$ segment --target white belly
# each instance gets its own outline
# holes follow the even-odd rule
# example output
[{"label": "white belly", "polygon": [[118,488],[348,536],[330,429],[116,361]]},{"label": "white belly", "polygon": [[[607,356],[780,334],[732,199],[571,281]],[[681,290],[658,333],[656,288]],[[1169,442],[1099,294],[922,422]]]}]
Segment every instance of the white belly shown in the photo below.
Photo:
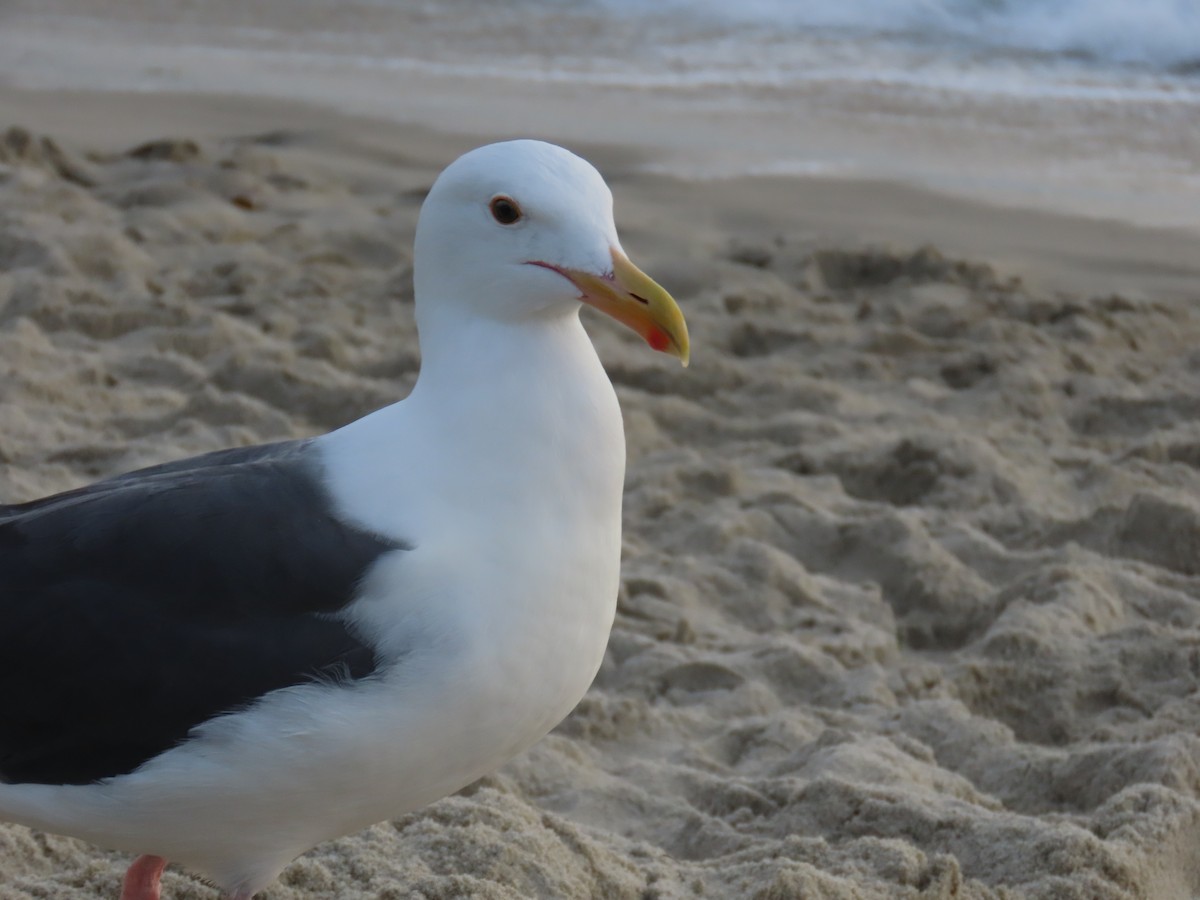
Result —
[{"label": "white belly", "polygon": [[[561,346],[539,337],[526,352],[488,366],[489,377],[466,378],[445,391],[428,384],[405,401],[322,438],[330,493],[349,521],[414,547],[381,559],[346,612],[383,661],[375,676],[350,685],[311,684],[277,691],[246,711],[214,720],[194,738],[127,776],[88,786],[0,785],[0,813],[16,821],[127,851],[160,855],[206,875],[226,889],[259,890],[298,854],[323,841],[409,811],[463,787],[534,743],[568,713],[587,689],[602,660],[615,609],[619,577],[624,445],[617,399],[576,320]],[[553,365],[537,363],[537,353],[562,355]]]},{"label": "white belly", "polygon": [[[495,580],[485,567],[447,580],[443,567],[449,561],[417,549],[383,562],[358,605],[365,627],[378,634],[382,624],[390,629],[384,651],[397,655],[372,678],[350,685],[307,685],[274,692],[251,709],[213,721],[194,738],[133,773],[96,786],[10,785],[13,817],[116,849],[165,856],[228,886],[239,884],[252,891],[269,883],[286,864],[313,845],[421,807],[472,782],[530,746],[557,724],[582,697],[601,663],[615,608],[619,561],[615,553],[535,566],[541,577]],[[420,584],[453,584],[460,595],[422,593]],[[20,817],[22,797],[37,814]]]}]

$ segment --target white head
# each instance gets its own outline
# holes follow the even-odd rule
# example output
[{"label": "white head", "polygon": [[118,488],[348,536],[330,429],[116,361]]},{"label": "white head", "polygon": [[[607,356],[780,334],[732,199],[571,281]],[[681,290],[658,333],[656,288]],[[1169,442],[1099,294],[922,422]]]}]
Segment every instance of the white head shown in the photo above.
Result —
[{"label": "white head", "polygon": [[641,333],[652,347],[677,355],[686,363],[688,350],[687,328],[673,298],[629,261],[620,247],[613,218],[611,191],[591,164],[562,148],[538,141],[521,140],[483,146],[460,157],[437,178],[421,210],[415,241],[415,281],[418,323],[423,332],[434,320],[468,315],[509,323],[577,313],[580,301],[588,302]]}]

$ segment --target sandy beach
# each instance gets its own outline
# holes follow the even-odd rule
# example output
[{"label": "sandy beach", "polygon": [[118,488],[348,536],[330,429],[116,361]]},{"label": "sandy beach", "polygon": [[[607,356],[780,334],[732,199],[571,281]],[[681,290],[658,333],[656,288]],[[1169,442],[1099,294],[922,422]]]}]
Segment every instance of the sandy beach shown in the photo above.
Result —
[{"label": "sandy beach", "polygon": [[[678,298],[692,330],[693,364],[683,371],[604,319],[585,319],[622,401],[629,447],[623,575],[616,625],[599,679],[575,712],[534,749],[455,797],[319,848],[294,863],[264,898],[319,898],[756,898],[1190,898],[1200,887],[1200,231],[1002,203],[892,178],[787,175],[674,178],[647,144],[546,125],[539,134],[564,141],[597,164],[612,185],[625,249]],[[503,135],[488,123],[450,131],[280,99],[205,93],[90,92],[0,85],[0,500],[18,502],[156,462],[225,447],[324,432],[406,395],[420,364],[412,316],[411,241],[419,204],[437,172],[463,150]],[[0,824],[0,898],[115,898],[127,859],[69,839]],[[213,889],[169,870],[163,894],[176,900],[213,900]]]}]

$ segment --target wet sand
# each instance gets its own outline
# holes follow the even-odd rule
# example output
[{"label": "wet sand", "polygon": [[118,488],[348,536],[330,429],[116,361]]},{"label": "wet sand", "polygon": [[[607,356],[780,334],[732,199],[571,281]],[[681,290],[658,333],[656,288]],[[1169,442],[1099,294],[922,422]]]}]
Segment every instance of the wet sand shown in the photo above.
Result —
[{"label": "wet sand", "polygon": [[268,98],[286,108],[309,102],[340,112],[430,128],[467,139],[541,136],[576,145],[608,143],[640,156],[645,167],[707,178],[771,174],[902,181],[994,203],[1200,230],[1200,85],[1191,77],[1122,66],[1079,71],[1069,78],[1039,53],[1002,61],[989,50],[933,41],[901,58],[877,41],[846,42],[848,35],[797,43],[786,25],[755,36],[721,27],[722,16],[675,14],[624,16],[622,2],[493,4],[482,0],[441,0],[420,4],[358,0],[244,3],[239,0],[8,0],[0,5],[0,86],[47,90],[128,91],[157,107],[159,95],[190,97],[177,115],[188,114],[197,93],[230,100]]}]

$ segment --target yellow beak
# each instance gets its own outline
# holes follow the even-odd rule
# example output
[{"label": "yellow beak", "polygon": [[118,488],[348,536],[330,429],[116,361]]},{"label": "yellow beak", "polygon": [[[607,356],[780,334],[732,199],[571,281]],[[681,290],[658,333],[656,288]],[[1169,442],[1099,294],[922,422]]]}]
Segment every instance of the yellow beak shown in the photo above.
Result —
[{"label": "yellow beak", "polygon": [[581,291],[583,301],[626,325],[642,336],[653,349],[675,356],[687,367],[689,361],[690,347],[686,323],[676,302],[667,291],[639,269],[619,249],[612,249],[613,269],[609,277],[568,269],[559,270]]}]

